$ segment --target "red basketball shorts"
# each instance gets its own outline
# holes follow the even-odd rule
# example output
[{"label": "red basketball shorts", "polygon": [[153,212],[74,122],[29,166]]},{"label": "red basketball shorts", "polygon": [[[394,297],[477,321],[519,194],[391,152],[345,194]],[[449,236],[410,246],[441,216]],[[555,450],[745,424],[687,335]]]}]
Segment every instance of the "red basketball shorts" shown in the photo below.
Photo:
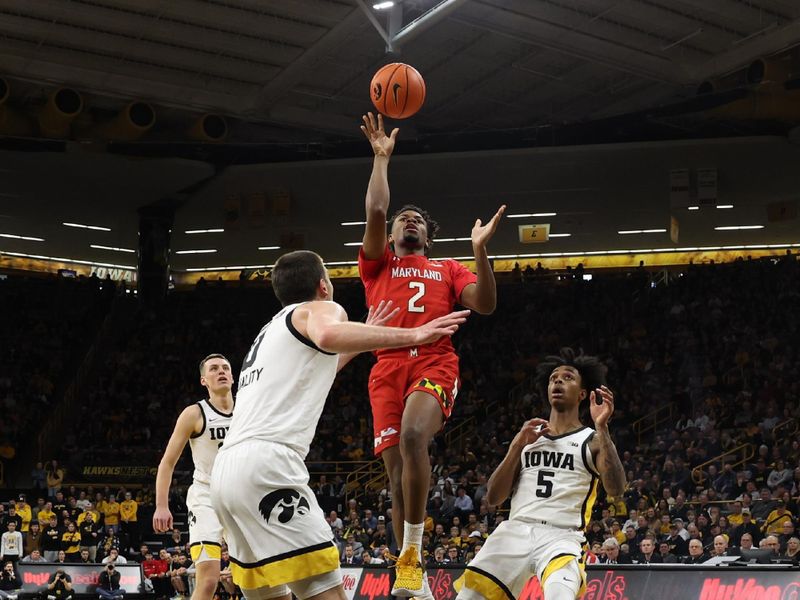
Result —
[{"label": "red basketball shorts", "polygon": [[455,353],[445,353],[424,356],[380,359],[372,369],[369,382],[369,393],[373,416],[374,440],[374,452],[376,456],[389,447],[399,444],[402,417],[406,400],[411,393],[418,391],[428,393],[436,399],[442,411],[445,423],[450,416],[459,387],[459,361]]}]

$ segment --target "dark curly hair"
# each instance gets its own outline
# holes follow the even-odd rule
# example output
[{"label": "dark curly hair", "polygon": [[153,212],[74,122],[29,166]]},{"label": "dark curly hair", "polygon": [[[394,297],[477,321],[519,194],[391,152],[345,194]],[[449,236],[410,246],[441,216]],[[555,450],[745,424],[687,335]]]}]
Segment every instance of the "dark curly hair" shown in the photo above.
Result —
[{"label": "dark curly hair", "polygon": [[547,390],[550,376],[555,369],[561,366],[569,366],[575,368],[580,376],[581,389],[587,390],[587,394],[605,384],[606,380],[607,368],[597,357],[584,355],[582,349],[578,354],[571,348],[565,347],[560,350],[559,355],[549,355],[537,366],[536,382],[542,393],[544,398],[548,398]]},{"label": "dark curly hair", "polygon": [[[414,211],[420,214],[426,223],[427,235],[429,242],[433,242],[436,235],[440,228],[438,222],[433,219],[427,211],[415,205],[410,204],[406,204],[396,211],[391,218],[389,222],[389,229],[391,232],[395,221],[399,215],[405,211],[410,210]],[[427,255],[430,248],[430,244],[425,247],[425,255]]]}]

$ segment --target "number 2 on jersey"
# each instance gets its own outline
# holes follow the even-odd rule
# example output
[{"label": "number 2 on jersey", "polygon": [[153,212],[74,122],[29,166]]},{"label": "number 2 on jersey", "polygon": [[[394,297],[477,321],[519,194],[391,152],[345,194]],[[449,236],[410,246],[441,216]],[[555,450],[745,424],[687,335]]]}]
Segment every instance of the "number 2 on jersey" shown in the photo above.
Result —
[{"label": "number 2 on jersey", "polygon": [[417,293],[410,298],[408,302],[408,312],[421,313],[425,312],[425,306],[416,304],[425,294],[425,282],[411,281],[408,284],[410,289],[416,289]]}]

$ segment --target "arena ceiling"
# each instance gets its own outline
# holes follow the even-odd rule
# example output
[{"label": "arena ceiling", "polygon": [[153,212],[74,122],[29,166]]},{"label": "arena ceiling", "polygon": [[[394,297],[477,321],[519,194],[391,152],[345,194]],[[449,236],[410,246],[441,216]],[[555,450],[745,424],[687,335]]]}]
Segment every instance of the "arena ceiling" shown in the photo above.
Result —
[{"label": "arena ceiling", "polygon": [[[8,106],[35,121],[53,90],[67,86],[81,94],[84,109],[64,139],[46,140],[38,135],[2,138],[4,184],[0,191],[0,231],[46,239],[46,242],[0,238],[0,250],[135,265],[134,257],[90,246],[136,247],[137,207],[182,192],[175,231],[224,225],[224,197],[232,192],[253,193],[256,179],[249,167],[233,165],[312,159],[364,157],[368,151],[358,129],[360,115],[369,108],[368,83],[373,72],[388,61],[410,62],[424,75],[429,90],[425,106],[415,117],[402,123],[402,154],[787,132],[788,129],[732,119],[709,126],[709,119],[693,116],[698,85],[705,81],[736,88],[739,73],[755,59],[779,56],[795,64],[794,49],[800,43],[800,2],[794,0],[398,0],[390,10],[372,8],[373,0],[0,0],[0,75],[10,84]],[[603,236],[613,230],[647,226],[635,199],[602,204],[603,220],[591,218],[596,196],[585,191],[595,184],[566,185],[580,153],[567,159],[554,155],[544,161],[562,181],[543,180],[519,185],[509,193],[530,193],[523,211],[552,204],[571,189],[585,189],[571,200],[572,228],[581,228],[583,238],[562,239],[554,250],[607,249],[621,243]],[[340,196],[356,198],[353,204],[321,210],[297,192],[295,206],[307,239],[319,241],[328,259],[352,259],[353,249],[342,245],[352,239],[335,221],[358,218],[365,163],[345,163],[352,188]],[[175,256],[173,266],[184,269],[206,264],[256,264],[270,261],[255,245],[270,245],[285,232],[299,230],[290,220],[254,232],[244,230],[217,244],[229,249],[212,257]],[[98,140],[97,127],[136,100],[153,106],[156,125],[138,140]],[[224,144],[196,143],[185,133],[206,112],[227,119],[228,135]],[[498,200],[482,190],[469,215],[459,212],[458,192],[442,208],[457,217],[449,236],[468,236],[472,213],[488,214]],[[774,199],[749,195],[753,212],[741,215],[740,222],[764,221],[764,204]],[[514,230],[497,240],[497,253],[513,254],[520,251]],[[64,221],[111,225],[112,233],[66,229]],[[768,230],[733,239],[764,243],[774,239]],[[668,220],[669,207],[652,208],[660,227]],[[197,242],[173,237],[176,247],[189,248]],[[720,219],[710,212],[704,230]],[[790,230],[780,233],[780,242],[791,238]]]},{"label": "arena ceiling", "polygon": [[375,10],[369,0],[0,0],[0,71],[10,79],[16,105],[36,105],[55,86],[67,85],[86,96],[86,105],[94,111],[116,110],[129,101],[143,100],[155,106],[157,128],[148,139],[175,139],[181,124],[207,111],[229,118],[231,140],[253,142],[293,141],[307,144],[331,136],[358,137],[358,117],[369,108],[368,91],[370,76],[383,64],[397,60],[414,65],[426,79],[429,94],[423,111],[405,127],[421,134],[509,130],[544,124],[584,121],[646,109],[693,95],[698,84],[745,67],[753,60],[780,52],[800,42],[800,3],[787,0],[398,0],[392,9]]}]

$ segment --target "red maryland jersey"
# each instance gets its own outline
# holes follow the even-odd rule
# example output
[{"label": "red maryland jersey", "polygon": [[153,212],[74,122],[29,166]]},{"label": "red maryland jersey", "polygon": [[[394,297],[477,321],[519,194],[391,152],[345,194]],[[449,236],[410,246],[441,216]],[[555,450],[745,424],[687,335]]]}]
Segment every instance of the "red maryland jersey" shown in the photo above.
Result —
[{"label": "red maryland jersey", "polygon": [[[377,306],[381,300],[391,301],[401,310],[388,326],[411,328],[419,326],[453,311],[455,304],[460,301],[462,291],[469,284],[477,282],[477,276],[455,260],[447,259],[436,260],[419,255],[398,256],[387,246],[382,257],[376,260],[367,260],[361,248],[358,261],[360,276],[365,287],[367,306]],[[417,349],[419,355],[454,351],[450,338],[443,337],[434,343]],[[409,349],[392,349],[375,352],[378,358],[408,356]]]}]

